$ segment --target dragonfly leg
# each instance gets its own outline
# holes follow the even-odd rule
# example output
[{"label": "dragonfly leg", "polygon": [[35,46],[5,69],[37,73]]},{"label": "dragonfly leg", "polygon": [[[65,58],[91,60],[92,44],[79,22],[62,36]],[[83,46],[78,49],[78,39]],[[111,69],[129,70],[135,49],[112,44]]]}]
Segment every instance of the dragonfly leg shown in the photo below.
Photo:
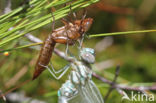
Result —
[{"label": "dragonfly leg", "polygon": [[[79,48],[81,51],[83,41],[84,39],[85,34],[82,34],[82,36],[80,40],[79,41],[79,46],[80,44]],[[80,21],[83,21],[85,18],[87,13],[86,9],[84,9],[83,16],[82,15],[82,20]],[[81,23],[82,23],[83,22],[81,22]]]},{"label": "dragonfly leg", "polygon": [[78,40],[79,46],[78,45],[79,55],[79,59],[80,57],[80,51],[81,51],[84,38],[84,33],[81,38]]},{"label": "dragonfly leg", "polygon": [[[79,50],[81,50],[84,38],[85,34],[82,34],[82,36],[79,40],[78,43],[79,41]],[[82,21],[85,19],[87,12],[84,8],[84,10],[82,18],[81,23],[82,25]]]},{"label": "dragonfly leg", "polygon": [[50,65],[53,72],[56,74],[60,73],[68,68],[69,65],[70,67],[70,64],[67,64],[64,68],[60,69],[57,71],[55,70],[53,66],[51,61],[50,60]]},{"label": "dragonfly leg", "polygon": [[64,18],[61,19],[61,20],[64,25],[65,23],[66,27],[68,25],[68,21]]},{"label": "dragonfly leg", "polygon": [[[52,31],[56,30],[55,29],[54,27],[55,23],[55,18],[53,12],[56,11],[54,7],[52,7],[51,10],[51,14],[53,19],[52,22]],[[48,4],[50,4],[49,0],[47,0]]]},{"label": "dragonfly leg", "polygon": [[84,38],[85,35],[83,33],[82,36],[80,40],[80,45],[79,43],[80,46],[80,50],[82,47],[82,46]]},{"label": "dragonfly leg", "polygon": [[70,55],[68,56],[73,57],[75,58],[75,57],[69,50],[69,43],[67,42],[65,53],[66,56]]},{"label": "dragonfly leg", "polygon": [[52,75],[53,77],[54,75],[55,79],[58,79],[57,80],[61,78],[68,70],[70,66],[65,66],[63,69],[65,70],[57,77],[56,76],[51,70],[50,68],[47,68],[48,70]]},{"label": "dragonfly leg", "polygon": [[86,8],[85,10],[84,8],[83,13],[82,20],[84,20],[87,14]]},{"label": "dragonfly leg", "polygon": [[40,65],[48,69],[48,70],[53,77],[58,80],[59,79],[67,72],[70,66],[71,65],[68,65],[63,68],[64,70],[57,78],[56,73],[53,73],[51,69],[47,66],[45,66],[39,63],[39,65]]},{"label": "dragonfly leg", "polygon": [[69,50],[69,44],[67,39],[67,41],[65,53],[66,56],[68,56]]},{"label": "dragonfly leg", "polygon": [[70,3],[70,14],[71,12],[75,20],[77,19],[76,13],[74,11],[73,13],[72,6]]},{"label": "dragonfly leg", "polygon": [[52,31],[56,30],[55,29],[54,25],[55,27],[55,18],[53,12],[51,12],[53,20],[52,23]]}]

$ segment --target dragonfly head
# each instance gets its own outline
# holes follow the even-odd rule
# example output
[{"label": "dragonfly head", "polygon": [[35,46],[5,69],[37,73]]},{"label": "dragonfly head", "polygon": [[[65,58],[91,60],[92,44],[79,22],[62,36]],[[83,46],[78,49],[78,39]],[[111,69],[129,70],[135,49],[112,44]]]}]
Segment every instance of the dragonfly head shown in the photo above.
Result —
[{"label": "dragonfly head", "polygon": [[92,64],[95,62],[95,53],[94,49],[90,48],[83,48],[80,52],[80,57],[83,61],[87,63]]}]

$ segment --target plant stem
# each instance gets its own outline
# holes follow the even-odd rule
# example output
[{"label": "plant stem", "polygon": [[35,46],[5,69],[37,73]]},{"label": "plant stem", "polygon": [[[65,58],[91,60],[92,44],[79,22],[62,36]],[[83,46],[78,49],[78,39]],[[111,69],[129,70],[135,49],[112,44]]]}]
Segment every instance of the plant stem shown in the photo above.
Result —
[{"label": "plant stem", "polygon": [[126,34],[130,34],[143,33],[152,32],[156,32],[156,30],[141,30],[137,31],[133,31],[119,32],[109,33],[97,34],[89,35],[90,38],[95,37],[106,36],[117,35]]}]

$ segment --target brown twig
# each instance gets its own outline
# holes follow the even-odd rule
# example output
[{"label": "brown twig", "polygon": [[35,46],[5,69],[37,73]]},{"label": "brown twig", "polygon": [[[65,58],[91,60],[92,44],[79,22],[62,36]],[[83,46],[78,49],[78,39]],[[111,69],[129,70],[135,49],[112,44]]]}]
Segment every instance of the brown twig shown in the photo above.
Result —
[{"label": "brown twig", "polygon": [[[151,90],[156,90],[156,84],[152,86],[139,86],[133,87],[125,85],[118,84],[114,84],[114,88],[117,88],[125,90],[131,90],[138,91]],[[98,79],[105,83],[109,84],[110,86],[112,83],[113,82],[102,77],[94,72],[93,71],[93,76]]]},{"label": "brown twig", "polygon": [[114,88],[114,86],[116,83],[117,78],[119,74],[120,67],[118,65],[116,68],[115,76],[113,82],[112,81],[111,86],[106,95],[104,99],[106,101],[109,96],[110,95]]}]

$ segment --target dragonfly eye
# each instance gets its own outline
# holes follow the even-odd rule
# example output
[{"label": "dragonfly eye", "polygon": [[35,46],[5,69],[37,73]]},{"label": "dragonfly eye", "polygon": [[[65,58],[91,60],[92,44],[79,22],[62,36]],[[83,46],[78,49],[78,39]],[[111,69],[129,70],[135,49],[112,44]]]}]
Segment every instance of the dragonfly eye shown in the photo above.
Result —
[{"label": "dragonfly eye", "polygon": [[95,54],[94,49],[90,48],[83,48],[80,52],[80,56],[82,60],[86,62],[91,64],[95,62]]}]

